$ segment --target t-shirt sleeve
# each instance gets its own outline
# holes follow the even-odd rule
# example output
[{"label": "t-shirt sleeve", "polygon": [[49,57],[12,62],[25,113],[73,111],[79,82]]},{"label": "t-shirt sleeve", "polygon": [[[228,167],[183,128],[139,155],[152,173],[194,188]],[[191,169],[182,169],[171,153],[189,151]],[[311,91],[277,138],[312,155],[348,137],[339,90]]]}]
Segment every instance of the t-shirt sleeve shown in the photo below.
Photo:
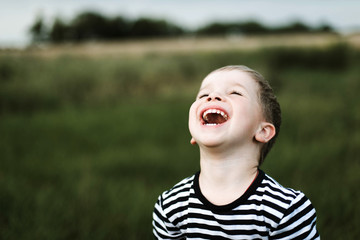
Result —
[{"label": "t-shirt sleeve", "polygon": [[315,209],[308,198],[301,192],[290,204],[284,215],[280,221],[276,229],[271,233],[270,239],[303,239],[310,240],[314,239],[319,240],[320,238],[319,234],[316,228],[316,213]]},{"label": "t-shirt sleeve", "polygon": [[162,195],[160,195],[155,205],[153,215],[153,233],[156,239],[183,239],[181,235],[181,233],[179,229],[170,222],[163,209],[163,200]]}]

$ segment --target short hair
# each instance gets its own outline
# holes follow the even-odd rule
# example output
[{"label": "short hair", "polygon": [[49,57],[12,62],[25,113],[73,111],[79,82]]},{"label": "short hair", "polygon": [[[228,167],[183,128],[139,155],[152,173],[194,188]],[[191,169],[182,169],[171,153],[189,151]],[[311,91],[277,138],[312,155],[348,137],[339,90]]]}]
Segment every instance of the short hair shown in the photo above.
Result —
[{"label": "short hair", "polygon": [[258,95],[260,104],[262,109],[263,117],[264,115],[265,120],[273,124],[275,128],[275,134],[273,138],[262,146],[260,153],[259,166],[263,163],[265,158],[271,149],[280,131],[281,119],[281,113],[280,104],[279,104],[272,88],[267,80],[258,72],[246,66],[242,65],[230,65],[215,70],[212,72],[225,71],[230,71],[234,70],[241,71],[247,73],[258,83],[259,89]]}]

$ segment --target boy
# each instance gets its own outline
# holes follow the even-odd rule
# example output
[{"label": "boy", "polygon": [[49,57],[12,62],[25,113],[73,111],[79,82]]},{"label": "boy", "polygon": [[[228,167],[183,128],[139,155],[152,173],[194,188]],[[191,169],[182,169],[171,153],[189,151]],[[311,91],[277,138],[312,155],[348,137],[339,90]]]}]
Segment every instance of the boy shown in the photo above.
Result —
[{"label": "boy", "polygon": [[161,239],[321,239],[316,229],[316,213],[311,203],[302,192],[285,188],[258,168],[261,164],[272,146],[279,132],[281,121],[280,107],[268,82],[257,72],[244,66],[227,66],[211,72],[203,81],[196,100],[192,105],[189,112],[189,128],[192,138],[190,143],[199,145],[200,153],[200,167],[201,171],[192,176],[181,181],[168,191],[159,196],[153,215],[153,232],[156,238]]}]

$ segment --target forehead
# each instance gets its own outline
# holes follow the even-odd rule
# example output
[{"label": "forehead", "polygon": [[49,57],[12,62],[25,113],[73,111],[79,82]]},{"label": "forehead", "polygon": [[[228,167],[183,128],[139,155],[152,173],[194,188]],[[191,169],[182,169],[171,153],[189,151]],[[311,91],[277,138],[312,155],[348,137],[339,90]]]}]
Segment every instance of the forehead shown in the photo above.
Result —
[{"label": "forehead", "polygon": [[220,86],[239,86],[244,88],[249,91],[252,90],[257,91],[258,89],[258,85],[254,79],[253,79],[249,73],[243,71],[237,70],[222,70],[220,71],[216,71],[211,73],[203,80],[201,86],[200,90],[201,89],[213,86],[217,87]]}]

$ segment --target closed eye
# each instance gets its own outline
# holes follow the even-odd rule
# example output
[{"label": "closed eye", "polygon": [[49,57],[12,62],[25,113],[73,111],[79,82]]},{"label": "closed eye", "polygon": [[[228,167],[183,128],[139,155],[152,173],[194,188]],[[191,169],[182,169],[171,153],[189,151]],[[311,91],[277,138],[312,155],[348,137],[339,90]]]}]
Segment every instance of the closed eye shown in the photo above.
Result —
[{"label": "closed eye", "polygon": [[243,96],[240,92],[234,91],[232,91],[231,94],[242,96]]},{"label": "closed eye", "polygon": [[210,94],[203,94],[198,97],[200,99],[206,97],[210,96],[208,95]]}]

